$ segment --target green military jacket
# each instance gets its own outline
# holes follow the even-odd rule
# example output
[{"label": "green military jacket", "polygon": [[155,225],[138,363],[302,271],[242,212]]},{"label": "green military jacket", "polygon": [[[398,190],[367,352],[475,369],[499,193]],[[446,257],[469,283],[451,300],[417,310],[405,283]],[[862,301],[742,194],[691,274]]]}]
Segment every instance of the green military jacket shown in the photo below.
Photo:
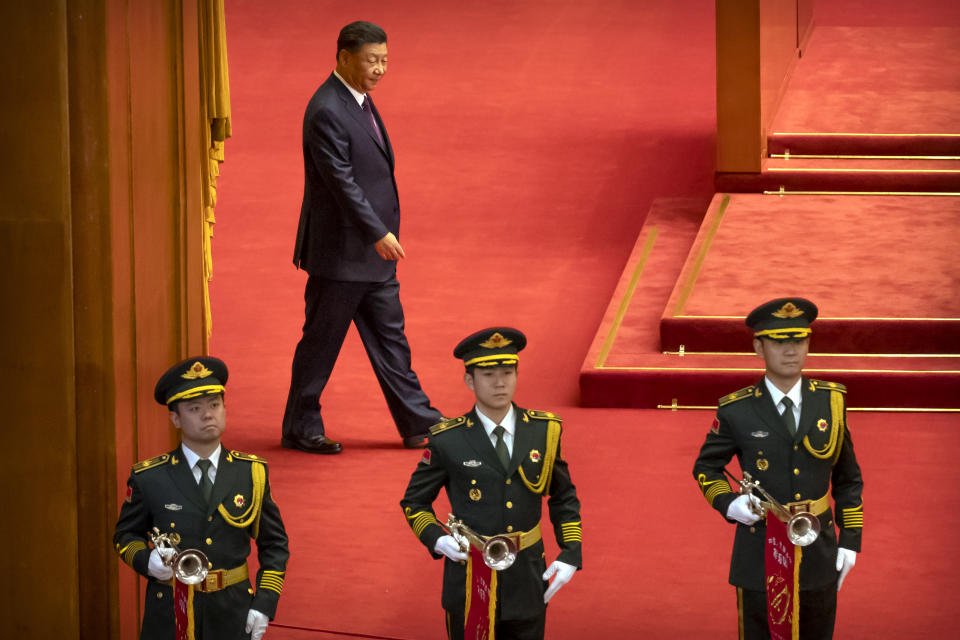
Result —
[{"label": "green military jacket", "polygon": [[[437,539],[447,533],[438,522],[431,505],[444,487],[454,515],[477,533],[486,536],[530,530],[540,524],[543,498],[548,496],[549,515],[560,551],[558,560],[580,568],[582,564],[580,504],[560,447],[561,418],[551,413],[521,409],[515,406],[516,426],[510,467],[505,471],[498,459],[493,446],[475,411],[432,427],[427,447],[411,478],[400,504],[413,531],[434,557],[441,558],[433,550]],[[498,572],[497,598],[501,620],[533,618],[544,610],[543,595],[547,584],[542,578],[546,565],[542,540],[519,552],[516,562],[508,569]],[[448,611],[464,610],[466,593],[466,564],[444,559],[444,576],[441,604]]]},{"label": "green military jacket", "polygon": [[[725,517],[729,505],[737,496],[722,470],[735,455],[743,469],[781,504],[819,499],[830,493],[836,505],[819,515],[821,530],[819,538],[803,549],[800,570],[800,590],[822,589],[838,578],[835,563],[838,545],[859,552],[862,532],[862,479],[846,420],[845,386],[802,377],[801,414],[796,434],[791,436],[771,398],[764,380],[720,399],[716,419],[705,440],[692,471],[707,501]],[[764,567],[765,524],[762,520],[751,526],[737,523],[729,580],[735,587],[765,591]]]},{"label": "green military jacket", "polygon": [[206,640],[242,638],[248,610],[253,607],[273,619],[283,585],[286,565],[289,555],[287,538],[279,510],[271,496],[266,461],[256,456],[222,448],[209,507],[179,447],[169,453],[134,465],[115,530],[114,543],[119,556],[138,573],[148,578],[141,636],[142,640],[168,640],[174,637],[175,623],[172,586],[154,579],[147,571],[150,552],[147,534],[157,527],[161,533],[177,533],[181,536],[180,550],[197,549],[206,554],[213,570],[230,570],[245,564],[250,551],[250,539],[256,540],[259,563],[255,593],[249,579],[217,591],[194,593],[195,618],[198,622],[197,637]]}]

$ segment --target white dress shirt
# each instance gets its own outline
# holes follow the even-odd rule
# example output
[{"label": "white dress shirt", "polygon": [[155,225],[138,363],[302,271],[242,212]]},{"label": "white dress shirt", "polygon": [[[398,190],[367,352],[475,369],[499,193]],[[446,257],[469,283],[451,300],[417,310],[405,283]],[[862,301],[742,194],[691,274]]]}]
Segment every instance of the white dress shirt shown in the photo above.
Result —
[{"label": "white dress shirt", "polygon": [[357,101],[359,106],[362,108],[363,104],[366,94],[357,91],[343,79],[343,78],[335,69],[333,72],[335,76],[339,79],[350,92]]},{"label": "white dress shirt", "polygon": [[782,416],[786,406],[782,404],[783,397],[789,397],[793,403],[793,408],[795,423],[799,429],[800,424],[801,404],[802,400],[801,387],[802,379],[798,380],[786,394],[779,389],[765,376],[765,384],[777,409],[778,413]]},{"label": "white dress shirt", "polygon": [[[512,458],[514,436],[516,423],[514,407],[512,405],[503,419],[498,425],[504,428],[503,440]],[[498,424],[485,415],[478,408],[474,408],[490,440],[494,447],[496,446],[497,437],[492,432]]]},{"label": "white dress shirt", "polygon": [[[201,472],[200,468],[196,466],[196,463],[201,457],[181,442],[181,447],[188,465],[198,485],[200,482]],[[218,445],[217,449],[212,453],[209,459],[212,464],[209,468],[208,475],[212,484],[214,484],[222,445]]]}]

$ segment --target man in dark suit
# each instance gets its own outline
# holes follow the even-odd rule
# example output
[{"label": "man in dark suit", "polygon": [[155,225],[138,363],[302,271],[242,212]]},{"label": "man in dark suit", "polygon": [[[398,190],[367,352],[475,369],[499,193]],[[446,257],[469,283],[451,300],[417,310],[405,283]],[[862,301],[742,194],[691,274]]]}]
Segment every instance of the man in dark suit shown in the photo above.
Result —
[{"label": "man in dark suit", "polygon": [[[220,444],[225,425],[224,388],[229,373],[223,361],[212,357],[195,357],[175,365],[162,376],[155,387],[155,400],[169,408],[171,422],[181,431],[181,445],[169,453],[134,464],[115,530],[114,545],[122,560],[148,579],[140,640],[171,640],[177,627],[188,624],[184,616],[178,625],[175,614],[173,557],[169,548],[149,548],[147,536],[155,527],[162,534],[173,535],[181,551],[196,549],[206,555],[209,569],[203,581],[188,588],[187,607],[191,609],[195,640],[234,640],[244,637],[260,640],[276,612],[289,555],[287,538],[278,507],[272,499],[265,460],[254,455],[228,450]],[[259,565],[255,593],[246,567],[252,538],[257,544]]]},{"label": "man in dark suit", "polygon": [[[476,395],[476,406],[464,415],[432,426],[426,449],[411,478],[401,504],[410,527],[435,558],[445,557],[442,599],[449,638],[458,640],[465,637],[465,602],[476,586],[471,584],[482,568],[438,522],[431,506],[444,486],[455,516],[481,536],[501,535],[511,539],[516,548],[516,561],[508,568],[493,572],[489,597],[496,609],[483,631],[499,640],[544,638],[546,603],[582,566],[580,504],[561,450],[561,419],[552,413],[518,408],[512,401],[517,381],[518,352],[525,347],[526,337],[514,328],[489,328],[462,340],[453,353],[466,363],[465,385]],[[548,508],[560,554],[550,567],[546,566],[540,528],[543,497],[549,496]],[[482,610],[492,610],[484,603]]]},{"label": "man in dark suit", "polygon": [[351,322],[355,323],[394,421],[406,447],[423,447],[427,429],[442,418],[423,391],[412,368],[410,350],[405,334],[395,263],[406,255],[399,241],[400,209],[394,171],[394,154],[384,124],[369,95],[384,76],[387,66],[386,33],[370,22],[353,22],[342,29],[337,42],[337,68],[317,90],[307,106],[303,126],[303,150],[305,169],[305,187],[293,263],[309,272],[305,292],[305,324],[293,358],[291,383],[282,426],[282,446],[314,453],[339,454],[342,445],[326,437],[319,402]]},{"label": "man in dark suit", "polygon": [[[742,639],[769,638],[765,570],[766,525],[758,513],[757,497],[734,492],[724,475],[724,466],[736,455],[742,470],[750,474],[768,494],[792,512],[807,511],[819,519],[820,533],[809,546],[803,546],[799,574],[799,634],[804,639],[827,639],[832,637],[836,611],[837,593],[860,551],[862,526],[862,479],[846,420],[845,386],[807,378],[801,374],[809,347],[810,325],[818,314],[815,304],[802,298],[783,298],[764,303],[748,316],[745,323],[754,330],[753,349],[765,361],[766,375],[756,384],[720,398],[718,413],[692,470],[707,501],[729,521],[737,523],[729,581],[736,586]],[[830,495],[834,498],[836,513],[830,508]]]}]

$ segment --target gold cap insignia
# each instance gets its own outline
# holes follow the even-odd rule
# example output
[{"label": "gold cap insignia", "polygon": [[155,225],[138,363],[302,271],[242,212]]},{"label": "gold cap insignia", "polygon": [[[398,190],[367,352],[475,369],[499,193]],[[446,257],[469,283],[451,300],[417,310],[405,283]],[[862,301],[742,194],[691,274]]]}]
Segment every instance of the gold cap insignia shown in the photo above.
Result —
[{"label": "gold cap insignia", "polygon": [[181,377],[188,380],[192,380],[204,378],[210,376],[213,372],[204,366],[201,362],[197,361],[183,374],[181,374]]},{"label": "gold cap insignia", "polygon": [[778,310],[772,313],[772,316],[783,319],[790,319],[798,317],[804,314],[804,312],[791,302],[787,302]]},{"label": "gold cap insignia", "polygon": [[769,467],[769,463],[767,459],[759,458],[756,463],[757,469],[760,471],[766,471]]},{"label": "gold cap insignia", "polygon": [[824,419],[819,419],[817,423],[817,427],[819,430],[823,432],[827,430],[828,426],[828,422]]},{"label": "gold cap insignia", "polygon": [[235,506],[239,508],[241,508],[244,506],[245,502],[244,496],[240,494],[238,494],[234,497],[233,501]]},{"label": "gold cap insignia", "polygon": [[503,348],[513,343],[511,340],[507,339],[501,334],[499,332],[495,332],[490,338],[480,344],[480,346],[489,349]]},{"label": "gold cap insignia", "polygon": [[476,488],[472,488],[469,492],[469,496],[471,500],[475,501],[479,501],[481,499],[482,495],[481,491]]},{"label": "gold cap insignia", "polygon": [[529,456],[531,461],[535,463],[539,462],[541,459],[541,455],[539,451],[535,449],[530,451]]}]

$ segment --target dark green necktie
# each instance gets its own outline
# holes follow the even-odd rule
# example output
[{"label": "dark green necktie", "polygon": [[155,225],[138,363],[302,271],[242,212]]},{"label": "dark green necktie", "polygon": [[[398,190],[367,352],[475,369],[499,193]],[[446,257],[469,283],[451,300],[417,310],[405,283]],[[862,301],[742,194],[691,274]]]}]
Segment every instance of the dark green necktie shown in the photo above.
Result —
[{"label": "dark green necktie", "polygon": [[201,471],[199,486],[204,499],[209,503],[213,488],[213,484],[210,479],[208,472],[212,462],[207,459],[199,459],[196,463],[196,465]]},{"label": "dark green necktie", "polygon": [[505,430],[502,426],[498,425],[494,428],[493,433],[497,439],[495,446],[496,453],[505,470],[509,468],[510,464],[510,455],[503,436],[504,436]]},{"label": "dark green necktie", "polygon": [[785,408],[781,416],[786,427],[791,435],[796,435],[797,427],[793,410],[793,401],[785,395],[781,401]]}]

